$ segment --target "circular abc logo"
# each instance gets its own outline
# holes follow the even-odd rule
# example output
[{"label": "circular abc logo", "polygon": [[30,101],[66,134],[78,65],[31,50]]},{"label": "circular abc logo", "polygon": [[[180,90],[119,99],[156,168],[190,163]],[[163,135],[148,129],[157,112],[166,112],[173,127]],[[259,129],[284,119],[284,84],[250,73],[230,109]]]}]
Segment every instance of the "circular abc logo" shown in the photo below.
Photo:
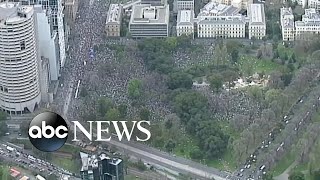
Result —
[{"label": "circular abc logo", "polygon": [[41,151],[48,152],[52,152],[57,150],[62,147],[65,143],[67,139],[68,135],[68,127],[66,121],[59,115],[53,112],[44,112],[34,117],[34,118],[31,122],[28,130],[29,138],[34,147]]}]

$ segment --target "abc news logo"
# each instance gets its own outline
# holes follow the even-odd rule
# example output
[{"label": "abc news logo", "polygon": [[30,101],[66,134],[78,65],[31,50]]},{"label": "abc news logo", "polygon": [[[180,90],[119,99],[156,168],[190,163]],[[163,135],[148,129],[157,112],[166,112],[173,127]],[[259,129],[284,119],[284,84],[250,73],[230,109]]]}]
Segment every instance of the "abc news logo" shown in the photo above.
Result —
[{"label": "abc news logo", "polygon": [[[66,142],[68,138],[68,126],[65,120],[59,115],[53,112],[43,112],[35,117],[30,123],[28,132],[30,141],[38,150],[46,152],[52,152],[57,150],[61,148]],[[130,142],[134,129],[136,128],[147,137],[143,139],[136,136],[136,141],[146,141],[150,139],[151,135],[150,131],[146,128],[141,125],[146,124],[150,125],[150,121],[132,121],[133,125],[129,132],[126,121],[96,121],[96,139],[93,141],[99,142],[103,142],[110,141],[112,137],[106,138],[102,137],[102,132],[109,133],[109,128],[112,124],[115,131],[119,141],[121,141],[125,135],[127,139]],[[88,121],[89,125],[89,131],[85,128],[77,121],[72,121],[73,127],[74,136],[72,141],[79,141],[77,138],[77,128],[81,132],[91,141],[93,140],[93,133],[92,129],[94,121]],[[119,122],[122,127],[122,130],[120,130]]]}]

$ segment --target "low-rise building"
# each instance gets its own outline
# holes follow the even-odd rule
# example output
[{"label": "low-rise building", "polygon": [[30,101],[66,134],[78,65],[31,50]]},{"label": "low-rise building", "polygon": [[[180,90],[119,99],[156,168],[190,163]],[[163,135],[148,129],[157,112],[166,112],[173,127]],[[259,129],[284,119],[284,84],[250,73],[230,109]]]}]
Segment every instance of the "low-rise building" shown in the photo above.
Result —
[{"label": "low-rise building", "polygon": [[118,4],[111,4],[108,11],[107,16],[106,25],[105,29],[107,36],[112,37],[119,37],[120,35],[121,28],[122,10],[122,6]]},{"label": "low-rise building", "polygon": [[129,24],[129,31],[132,37],[136,38],[149,37],[168,37],[169,35],[169,5],[153,6],[149,4],[141,4],[139,5],[134,5],[133,8],[132,13]]},{"label": "low-rise building", "polygon": [[252,39],[253,37],[257,39],[261,39],[266,36],[266,24],[265,17],[264,4],[251,4],[248,6],[248,10],[249,26],[248,24],[249,39]]},{"label": "low-rise building", "polygon": [[215,16],[201,20],[199,21],[197,26],[198,28],[198,37],[201,38],[245,38],[245,27],[246,23],[244,17],[240,15],[236,16]]},{"label": "low-rise building", "polygon": [[206,5],[201,9],[199,14],[197,18],[197,29],[199,38],[245,38],[245,23],[246,25],[245,18],[238,12],[242,9],[236,7],[218,3],[212,1]]},{"label": "low-rise building", "polygon": [[308,0],[308,8],[313,8],[317,10],[320,10],[320,0]]},{"label": "low-rise building", "polygon": [[313,35],[318,34],[319,34],[320,30],[320,16],[319,11],[318,13],[316,9],[310,8],[312,9],[305,9],[305,13],[306,14],[302,15],[302,20],[300,21],[296,21],[295,24],[295,38],[296,40],[300,40],[312,38]]},{"label": "low-rise building", "polygon": [[194,11],[194,0],[174,0],[174,11],[177,12],[183,10],[190,10]]},{"label": "low-rise building", "polygon": [[182,10],[178,12],[177,21],[176,32],[177,30],[177,36],[180,36],[184,34],[187,35],[192,35],[193,38],[194,34],[194,12],[190,10]]},{"label": "low-rise building", "polygon": [[291,8],[281,8],[280,15],[280,21],[281,25],[282,37],[283,41],[294,41],[295,37],[294,38],[295,34],[294,20],[294,16]]}]

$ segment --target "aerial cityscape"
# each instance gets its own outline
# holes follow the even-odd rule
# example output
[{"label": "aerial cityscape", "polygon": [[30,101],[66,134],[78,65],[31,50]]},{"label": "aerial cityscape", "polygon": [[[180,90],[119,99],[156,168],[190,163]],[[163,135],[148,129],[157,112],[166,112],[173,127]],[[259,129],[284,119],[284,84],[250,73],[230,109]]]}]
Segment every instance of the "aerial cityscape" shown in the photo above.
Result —
[{"label": "aerial cityscape", "polygon": [[[320,79],[320,0],[74,0],[0,0],[0,180],[320,180]],[[52,113],[49,118],[45,113]]]}]

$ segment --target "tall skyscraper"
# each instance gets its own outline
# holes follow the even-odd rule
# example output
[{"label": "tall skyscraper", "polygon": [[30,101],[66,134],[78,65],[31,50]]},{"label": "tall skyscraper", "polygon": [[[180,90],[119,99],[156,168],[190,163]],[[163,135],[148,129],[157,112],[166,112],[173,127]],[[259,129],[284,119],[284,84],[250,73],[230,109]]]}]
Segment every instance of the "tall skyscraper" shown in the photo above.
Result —
[{"label": "tall skyscraper", "polygon": [[123,163],[124,162],[120,159],[116,158],[111,158],[105,155],[106,154],[102,154],[99,156],[93,155],[91,156],[85,153],[80,152],[81,159],[82,163],[82,167],[80,173],[81,179],[84,180],[124,180]]},{"label": "tall skyscraper", "polygon": [[[43,8],[48,11],[48,12],[51,16],[50,20],[54,30],[58,32],[59,45],[60,63],[61,67],[63,67],[65,62],[66,56],[65,43],[64,24],[63,6],[61,0],[8,0],[8,1],[21,2],[23,6],[24,5],[42,5]],[[5,1],[7,0],[0,0],[1,1]]]},{"label": "tall skyscraper", "polygon": [[33,112],[34,110],[39,104],[41,100],[39,80],[39,72],[36,34],[35,30],[34,11],[32,6],[21,6],[17,3],[4,2],[0,4],[0,101],[1,109],[5,110],[9,113],[14,114],[20,114],[26,112]]}]

